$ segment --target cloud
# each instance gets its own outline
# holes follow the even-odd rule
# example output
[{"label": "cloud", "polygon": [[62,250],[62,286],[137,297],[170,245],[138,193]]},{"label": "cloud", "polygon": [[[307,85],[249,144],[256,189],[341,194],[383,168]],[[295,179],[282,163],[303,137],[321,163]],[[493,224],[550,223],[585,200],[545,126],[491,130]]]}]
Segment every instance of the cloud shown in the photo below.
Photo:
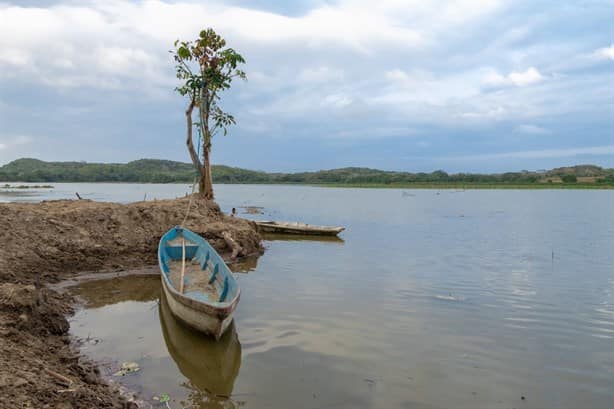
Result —
[{"label": "cloud", "polygon": [[[226,36],[239,49],[254,49],[268,54],[275,49],[289,51],[295,48],[301,52],[334,53],[339,51],[355,55],[373,56],[387,50],[406,53],[434,45],[440,32],[451,30],[501,9],[502,0],[448,0],[439,5],[416,1],[381,0],[376,3],[360,0],[343,0],[315,6],[298,16],[292,16],[250,8],[227,5],[220,1],[199,2],[183,1],[172,2],[157,0],[129,2],[113,0],[92,0],[84,3],[58,2],[46,8],[21,7],[0,3],[0,68],[4,69],[3,77],[26,76],[32,81],[39,81],[51,86],[114,88],[137,83],[132,79],[139,77],[143,86],[165,86],[173,78],[172,61],[166,52],[176,38],[191,38],[206,25],[211,25]],[[339,77],[339,70],[323,64],[303,68],[302,75],[307,82]],[[98,78],[87,81],[87,76]],[[137,75],[139,68],[144,71]]]},{"label": "cloud", "polygon": [[[422,34],[412,27],[399,25],[392,16],[383,11],[376,13],[351,5],[322,6],[298,17],[290,17],[274,13],[238,7],[230,7],[214,2],[199,4],[188,2],[169,3],[155,0],[132,3],[127,2],[94,0],[85,6],[57,4],[45,9],[0,5],[0,67],[12,74],[20,73],[53,86],[65,86],[116,87],[138,77],[150,84],[164,86],[173,76],[172,61],[166,52],[176,38],[192,38],[208,22],[235,42],[266,47],[300,46],[315,49],[328,49],[337,47],[361,54],[369,54],[382,45],[405,48],[419,47],[423,44]],[[339,75],[336,71],[325,72],[326,68],[305,69],[303,75],[306,79],[317,80],[324,76]],[[87,81],[83,73],[98,80]]]},{"label": "cloud", "polygon": [[593,54],[596,57],[600,59],[605,59],[614,60],[614,45],[610,45],[609,47],[606,47],[595,50]]},{"label": "cloud", "polygon": [[474,155],[462,156],[454,157],[449,159],[470,161],[475,160],[488,160],[488,161],[500,159],[535,159],[558,158],[562,158],[584,156],[593,156],[614,155],[614,145],[608,145],[604,146],[583,147],[573,148],[549,149],[538,150],[520,151]]},{"label": "cloud", "polygon": [[0,160],[6,157],[13,157],[14,154],[22,155],[27,152],[33,139],[29,136],[23,135],[0,135]]},{"label": "cloud", "polygon": [[121,26],[121,16],[108,15],[94,2],[91,7],[71,6],[59,4],[46,9],[18,7],[7,5],[0,5],[0,56],[0,78],[18,78],[28,82],[40,82],[51,87],[70,88],[82,87],[95,88],[113,88],[117,89],[130,83],[139,84],[133,79],[139,79],[144,88],[154,85],[168,83],[169,75],[165,72],[163,50],[148,43],[146,39],[138,38],[126,34]]},{"label": "cloud", "polygon": [[544,80],[544,78],[540,72],[534,67],[529,67],[526,71],[510,72],[507,76],[503,76],[495,71],[490,72],[484,79],[484,83],[489,86],[499,87],[504,86],[515,86],[522,87],[538,83]]},{"label": "cloud", "polygon": [[342,69],[335,69],[325,66],[319,66],[312,68],[306,68],[301,71],[298,75],[298,80],[302,82],[315,83],[321,82],[338,81],[342,80],[344,77]]},{"label": "cloud", "polygon": [[546,135],[551,133],[551,131],[545,128],[534,125],[528,124],[522,124],[517,126],[514,130],[515,133],[518,133],[534,135]]},{"label": "cloud", "polygon": [[[428,154],[446,156],[460,144],[473,152],[524,149],[506,142],[530,141],[509,134],[541,135],[540,142],[576,146],[581,131],[586,145],[610,145],[612,93],[609,87],[612,73],[603,67],[613,60],[605,9],[600,2],[558,7],[540,2],[501,0],[378,0],[341,0],[296,2],[159,0],[108,0],[28,2],[50,6],[24,7],[0,2],[0,122],[5,134],[33,136],[35,143],[15,145],[1,138],[3,159],[43,146],[42,152],[56,159],[81,154],[83,159],[112,160],[142,156],[142,146],[146,144],[150,156],[184,158],[183,141],[169,136],[183,133],[183,100],[173,91],[177,83],[169,50],[174,40],[194,38],[202,27],[212,26],[246,57],[247,82],[235,82],[220,104],[237,118],[238,125],[231,128],[232,137],[218,140],[237,166],[262,160],[261,168],[269,167],[268,152],[257,153],[270,137],[292,146],[280,156],[294,167],[309,167],[322,143],[342,140],[346,147],[371,147],[375,158],[416,148],[416,135],[428,145]],[[315,154],[291,157],[300,139],[308,140]],[[355,150],[332,150],[331,158],[341,158]],[[244,136],[262,142],[244,149]],[[83,129],[88,129],[88,141],[83,143]],[[76,144],[89,147],[77,152]]]}]

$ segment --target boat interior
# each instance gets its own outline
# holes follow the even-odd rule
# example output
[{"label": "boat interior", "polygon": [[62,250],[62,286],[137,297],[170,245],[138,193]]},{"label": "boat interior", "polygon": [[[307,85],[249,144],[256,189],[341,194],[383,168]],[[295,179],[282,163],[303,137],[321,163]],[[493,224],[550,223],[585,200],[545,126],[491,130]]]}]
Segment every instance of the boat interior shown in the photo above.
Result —
[{"label": "boat interior", "polygon": [[[177,291],[188,297],[200,302],[204,302],[210,304],[223,303],[233,300],[237,291],[237,285],[221,258],[210,247],[204,240],[192,232],[180,228],[176,228],[165,235],[162,240],[163,242],[160,248],[160,263],[165,280]],[[181,272],[184,268],[183,287],[181,283]],[[185,253],[185,266],[182,259]]]}]

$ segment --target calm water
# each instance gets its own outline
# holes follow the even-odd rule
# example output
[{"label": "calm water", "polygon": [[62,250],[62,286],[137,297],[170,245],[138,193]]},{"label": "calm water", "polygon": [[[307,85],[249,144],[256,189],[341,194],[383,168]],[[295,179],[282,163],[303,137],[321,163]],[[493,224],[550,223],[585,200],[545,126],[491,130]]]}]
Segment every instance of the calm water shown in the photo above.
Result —
[{"label": "calm water", "polygon": [[[145,399],[168,392],[171,407],[232,408],[611,408],[614,395],[614,191],[496,191],[327,189],[310,187],[217,185],[217,198],[224,210],[245,205],[264,206],[264,214],[255,217],[347,226],[341,241],[267,241],[265,256],[239,267],[238,280],[243,292],[233,329],[218,345],[178,325],[159,300],[159,280],[155,277],[126,278],[86,283],[75,289],[87,302],[86,308],[74,315],[71,329],[76,337],[96,339],[84,343],[84,350],[113,369],[116,361],[137,361],[142,370],[121,380],[141,391]],[[99,200],[131,201],[154,197],[173,197],[185,194],[188,185],[56,185],[55,197],[74,195],[74,190]]]}]

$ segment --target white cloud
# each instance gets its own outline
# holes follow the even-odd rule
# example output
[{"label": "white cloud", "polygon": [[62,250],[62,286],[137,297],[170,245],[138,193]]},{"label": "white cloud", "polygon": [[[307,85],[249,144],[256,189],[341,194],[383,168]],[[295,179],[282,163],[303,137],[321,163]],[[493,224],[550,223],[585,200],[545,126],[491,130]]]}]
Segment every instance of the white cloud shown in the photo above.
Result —
[{"label": "white cloud", "polygon": [[344,76],[342,70],[336,69],[331,68],[326,66],[321,66],[313,68],[306,68],[301,71],[298,75],[297,79],[302,82],[306,82],[313,83],[333,81],[338,81],[342,80]]},{"label": "white cloud", "polygon": [[498,105],[490,106],[488,105],[483,107],[477,107],[472,111],[460,112],[457,116],[463,119],[476,120],[499,120],[504,118],[508,112],[503,106]]},{"label": "white cloud", "polygon": [[520,86],[524,86],[536,83],[541,82],[544,78],[535,67],[531,67],[523,72],[511,72],[508,77],[514,85]]},{"label": "white cloud", "polygon": [[385,76],[389,81],[405,83],[411,80],[409,76],[406,72],[402,70],[397,68],[386,72]]},{"label": "white cloud", "polygon": [[351,104],[353,100],[350,96],[342,94],[332,94],[324,97],[322,102],[323,106],[331,107],[336,108],[342,108],[347,106]]},{"label": "white cloud", "polygon": [[[140,67],[144,71],[140,76],[143,87],[166,86],[173,77],[172,61],[166,52],[176,38],[192,38],[203,26],[211,25],[226,36],[238,50],[252,49],[272,53],[283,50],[302,49],[301,53],[333,52],[339,50],[357,55],[372,56],[383,49],[405,52],[435,45],[438,35],[483,17],[501,8],[503,0],[450,0],[434,3],[418,1],[381,0],[376,3],[363,0],[341,0],[335,3],[320,5],[299,16],[288,16],[271,12],[226,5],[220,1],[201,3],[187,1],[171,2],[156,0],[129,2],[114,0],[92,0],[85,3],[61,3],[45,8],[22,7],[0,4],[0,77],[27,76],[29,81],[40,81],[49,85],[63,87],[118,87],[137,76],[131,74]],[[304,70],[302,74],[306,80],[320,81],[339,78],[339,73],[325,64],[312,64],[313,68]],[[87,80],[87,76],[98,79]]]},{"label": "white cloud", "polygon": [[384,77],[389,83],[371,99],[375,104],[392,105],[402,105],[422,103],[440,107],[458,100],[467,98],[477,95],[480,91],[479,86],[480,71],[456,72],[442,76],[428,71],[416,69],[408,71],[396,68],[385,72]]},{"label": "white cloud", "polygon": [[538,83],[544,80],[544,78],[540,72],[534,67],[529,67],[526,71],[510,72],[507,76],[503,76],[495,71],[491,71],[485,76],[484,81],[486,85],[498,87],[503,86],[515,86],[522,87]]},{"label": "white cloud", "polygon": [[549,134],[552,132],[551,131],[545,128],[530,124],[522,124],[517,126],[514,130],[515,133],[520,133],[534,135],[544,135]]},{"label": "white cloud", "polygon": [[614,45],[610,45],[609,47],[606,47],[595,50],[596,51],[592,54],[596,57],[600,59],[605,59],[614,60]]}]

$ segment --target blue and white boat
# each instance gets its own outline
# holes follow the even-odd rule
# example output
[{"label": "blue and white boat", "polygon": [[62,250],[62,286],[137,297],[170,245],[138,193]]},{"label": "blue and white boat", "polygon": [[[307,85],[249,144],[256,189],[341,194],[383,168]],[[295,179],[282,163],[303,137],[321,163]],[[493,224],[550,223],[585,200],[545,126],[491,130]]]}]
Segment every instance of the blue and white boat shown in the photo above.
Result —
[{"label": "blue and white boat", "polygon": [[170,310],[177,318],[195,329],[213,336],[218,339],[222,336],[233,320],[233,314],[240,299],[240,289],[232,273],[219,255],[204,238],[185,228],[176,226],[163,235],[159,243],[158,256],[162,285]]}]

